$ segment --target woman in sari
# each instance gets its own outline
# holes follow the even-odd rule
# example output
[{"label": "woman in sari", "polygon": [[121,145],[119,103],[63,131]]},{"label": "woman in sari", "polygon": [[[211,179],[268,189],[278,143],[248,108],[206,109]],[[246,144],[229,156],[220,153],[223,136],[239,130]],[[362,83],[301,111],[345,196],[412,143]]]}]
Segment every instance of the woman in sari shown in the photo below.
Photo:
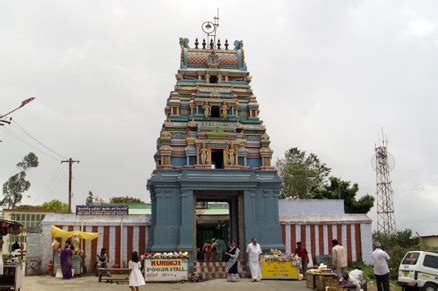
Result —
[{"label": "woman in sari", "polygon": [[63,279],[70,279],[73,277],[72,274],[72,257],[73,253],[70,247],[70,243],[67,241],[63,250],[61,251],[60,256],[61,268],[63,276]]},{"label": "woman in sari", "polygon": [[238,259],[240,252],[239,248],[237,248],[236,243],[235,241],[232,241],[230,245],[226,251],[225,254],[227,257],[226,266],[228,274],[228,281],[233,282],[238,282],[240,279],[238,269]]}]

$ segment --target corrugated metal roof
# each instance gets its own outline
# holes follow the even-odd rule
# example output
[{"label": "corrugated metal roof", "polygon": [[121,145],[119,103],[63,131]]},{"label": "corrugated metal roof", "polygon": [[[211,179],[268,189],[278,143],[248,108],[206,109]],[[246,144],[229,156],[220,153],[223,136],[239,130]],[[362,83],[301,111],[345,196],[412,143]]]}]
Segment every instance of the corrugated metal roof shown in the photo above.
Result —
[{"label": "corrugated metal roof", "polygon": [[341,224],[350,223],[362,223],[371,224],[372,220],[365,214],[335,214],[313,215],[287,214],[280,214],[280,222],[286,224],[328,224],[343,223]]}]

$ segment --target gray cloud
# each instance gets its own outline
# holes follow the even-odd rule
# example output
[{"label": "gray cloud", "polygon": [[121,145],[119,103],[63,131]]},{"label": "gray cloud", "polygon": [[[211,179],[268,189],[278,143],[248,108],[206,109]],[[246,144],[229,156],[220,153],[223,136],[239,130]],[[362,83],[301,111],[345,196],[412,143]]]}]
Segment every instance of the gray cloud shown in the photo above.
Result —
[{"label": "gray cloud", "polygon": [[[217,6],[221,8],[220,38],[244,39],[246,60],[253,77],[252,85],[261,107],[261,115],[271,136],[273,149],[279,158],[288,147],[296,146],[319,155],[333,170],[333,174],[359,183],[362,194],[375,192],[375,177],[369,162],[382,125],[388,134],[390,150],[396,159],[396,167],[392,173],[395,203],[400,228],[410,227],[421,233],[438,232],[432,228],[438,221],[435,211],[437,206],[438,176],[436,168],[438,138],[437,132],[438,12],[437,2],[363,1],[145,1],[14,1],[0,3],[0,35],[2,40],[0,64],[0,111],[5,112],[28,96],[38,96],[36,100],[15,114],[14,118],[31,133],[64,155],[82,160],[80,164],[74,166],[75,203],[83,202],[89,189],[104,198],[124,194],[148,199],[145,183],[154,167],[153,157],[156,142],[164,117],[163,111],[166,100],[175,83],[174,75],[179,67],[178,37],[201,38],[200,24],[214,15]],[[51,198],[67,198],[67,167],[40,153],[41,165],[30,174],[33,184],[25,203],[38,203]],[[24,135],[16,127],[0,128],[0,177],[2,182],[15,171],[14,164],[33,148],[14,140],[11,135]]]}]

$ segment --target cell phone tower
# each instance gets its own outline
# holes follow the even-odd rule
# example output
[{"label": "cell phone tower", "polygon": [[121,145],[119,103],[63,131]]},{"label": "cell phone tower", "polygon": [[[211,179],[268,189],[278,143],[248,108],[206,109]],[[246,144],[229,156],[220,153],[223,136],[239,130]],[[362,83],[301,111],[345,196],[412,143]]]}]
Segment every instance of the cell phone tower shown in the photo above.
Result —
[{"label": "cell phone tower", "polygon": [[372,159],[372,164],[373,168],[376,172],[376,187],[377,209],[377,231],[386,234],[392,234],[396,233],[396,227],[393,197],[393,193],[390,176],[390,171],[394,169],[395,163],[393,156],[387,150],[388,141],[382,131],[382,144],[378,146],[375,146],[375,153]]}]

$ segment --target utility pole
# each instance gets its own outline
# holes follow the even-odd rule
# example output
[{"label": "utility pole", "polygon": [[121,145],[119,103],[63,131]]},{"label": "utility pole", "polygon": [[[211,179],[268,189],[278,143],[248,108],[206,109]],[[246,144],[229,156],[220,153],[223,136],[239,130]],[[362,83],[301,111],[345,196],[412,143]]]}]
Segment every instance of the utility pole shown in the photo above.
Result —
[{"label": "utility pole", "polygon": [[78,163],[81,161],[77,160],[73,160],[72,158],[70,158],[67,160],[61,161],[61,163],[69,163],[69,185],[68,202],[68,208],[70,214],[71,212],[71,207],[72,189],[72,167],[73,163]]}]

